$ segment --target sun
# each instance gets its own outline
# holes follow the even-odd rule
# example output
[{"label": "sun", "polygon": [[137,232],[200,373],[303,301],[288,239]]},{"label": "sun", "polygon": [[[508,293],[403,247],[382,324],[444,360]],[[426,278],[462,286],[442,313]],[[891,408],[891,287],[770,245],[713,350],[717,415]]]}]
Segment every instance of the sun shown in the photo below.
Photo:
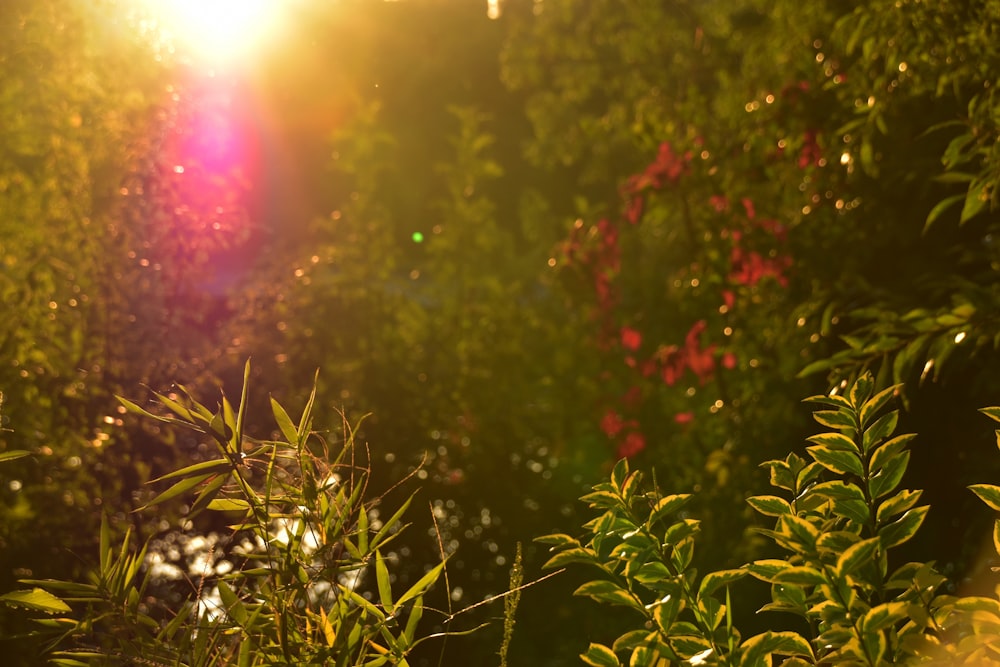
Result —
[{"label": "sun", "polygon": [[181,52],[212,67],[230,66],[237,63],[261,47],[269,36],[273,34],[280,10],[287,0],[142,0],[148,9],[161,24],[165,33]]}]

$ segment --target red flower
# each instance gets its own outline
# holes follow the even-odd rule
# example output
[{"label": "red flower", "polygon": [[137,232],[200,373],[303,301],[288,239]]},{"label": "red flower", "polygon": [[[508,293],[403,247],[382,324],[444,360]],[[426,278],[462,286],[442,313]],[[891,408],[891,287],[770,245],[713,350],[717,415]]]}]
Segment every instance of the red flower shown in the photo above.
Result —
[{"label": "red flower", "polygon": [[687,424],[693,421],[694,417],[692,412],[688,411],[688,412],[677,413],[674,417],[674,421],[679,424]]},{"label": "red flower", "polygon": [[637,330],[629,327],[622,327],[621,332],[621,341],[622,345],[625,349],[634,351],[638,350],[641,345],[642,339],[641,333]]},{"label": "red flower", "polygon": [[605,414],[601,421],[601,428],[609,438],[615,438],[622,430],[625,424],[621,416],[613,410],[608,410]]},{"label": "red flower", "polygon": [[627,434],[623,442],[619,443],[618,452],[619,458],[631,457],[639,453],[645,449],[646,445],[645,437],[641,432],[633,431]]}]

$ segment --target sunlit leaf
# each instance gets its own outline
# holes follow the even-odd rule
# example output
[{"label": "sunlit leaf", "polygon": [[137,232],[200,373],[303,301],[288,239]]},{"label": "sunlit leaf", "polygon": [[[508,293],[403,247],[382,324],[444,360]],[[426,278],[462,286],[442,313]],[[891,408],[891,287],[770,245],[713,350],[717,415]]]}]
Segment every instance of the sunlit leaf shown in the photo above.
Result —
[{"label": "sunlit leaf", "polygon": [[865,566],[873,562],[878,550],[880,543],[879,538],[872,538],[858,542],[850,547],[842,553],[837,562],[837,572],[842,576],[853,574]]},{"label": "sunlit leaf", "polygon": [[591,642],[586,652],[580,655],[581,660],[585,663],[594,667],[621,667],[621,664],[615,653],[609,648],[603,645]]},{"label": "sunlit leaf", "polygon": [[895,521],[881,528],[878,532],[879,537],[885,549],[904,543],[913,537],[919,529],[923,522],[929,509],[929,505],[909,510]]},{"label": "sunlit leaf", "polygon": [[0,601],[7,605],[16,606],[51,614],[71,612],[71,608],[58,597],[40,588],[34,588],[30,590],[19,590],[0,595]]},{"label": "sunlit leaf", "polygon": [[768,516],[777,517],[782,515],[791,513],[791,507],[788,501],[776,496],[768,495],[762,496],[755,496],[747,498],[747,502],[759,513]]},{"label": "sunlit leaf", "polygon": [[967,487],[978,497],[994,511],[1000,511],[1000,487],[989,484],[974,484]]}]

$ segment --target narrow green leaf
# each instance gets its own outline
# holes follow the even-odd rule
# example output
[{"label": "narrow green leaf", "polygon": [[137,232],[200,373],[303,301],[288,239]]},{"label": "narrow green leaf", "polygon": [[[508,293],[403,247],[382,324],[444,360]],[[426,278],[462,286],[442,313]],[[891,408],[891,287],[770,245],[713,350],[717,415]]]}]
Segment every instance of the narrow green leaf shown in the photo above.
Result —
[{"label": "narrow green leaf", "polygon": [[975,484],[967,487],[975,494],[987,505],[995,511],[1000,511],[1000,487],[989,484]]},{"label": "narrow green leaf", "polygon": [[376,550],[376,579],[380,602],[388,615],[393,615],[394,609],[391,592],[390,577],[388,569],[380,551]]},{"label": "narrow green leaf", "polygon": [[395,604],[397,608],[419,595],[423,595],[438,579],[445,565],[445,560],[440,563],[425,574],[408,590],[403,595],[399,597]]},{"label": "narrow green leaf", "polygon": [[316,397],[319,371],[317,370],[314,380],[313,388],[305,406],[299,422],[297,433],[299,443],[304,443],[312,427],[312,412],[315,402]]},{"label": "narrow green leaf", "polygon": [[196,473],[222,473],[231,469],[233,464],[229,459],[213,459],[188,466],[166,474],[150,481],[150,483],[155,483],[169,479],[187,476]]},{"label": "narrow green leaf", "polygon": [[970,185],[966,194],[960,218],[959,223],[963,224],[981,212],[989,201],[989,182],[982,176]]},{"label": "narrow green leaf", "polygon": [[251,506],[246,500],[235,498],[214,498],[207,505],[207,510],[218,511],[241,511],[245,512],[250,510]]},{"label": "narrow green leaf", "polygon": [[591,642],[586,652],[580,655],[581,660],[585,663],[594,667],[621,667],[621,663],[615,653],[609,648],[603,645]]},{"label": "narrow green leaf", "polygon": [[208,506],[216,497],[227,481],[227,476],[217,475],[207,481],[204,487],[200,489],[194,500],[188,513],[189,518],[197,515],[204,511]]},{"label": "narrow green leaf", "polygon": [[219,580],[217,585],[223,608],[229,616],[241,626],[245,626],[248,616],[246,608],[244,604],[240,598],[224,580]]},{"label": "narrow green leaf", "polygon": [[32,455],[31,451],[23,450],[8,450],[0,454],[0,462],[2,462],[14,460]]},{"label": "narrow green leaf", "polygon": [[13,591],[0,596],[0,601],[8,605],[20,607],[51,614],[62,613],[68,613],[72,611],[70,607],[58,597],[40,588],[34,588],[30,590],[23,590]]},{"label": "narrow green leaf", "polygon": [[208,473],[186,478],[176,483],[165,491],[160,494],[141,508],[143,510],[147,508],[161,503],[181,495],[187,492],[208,479],[214,475]]},{"label": "narrow green leaf", "polygon": [[270,402],[274,419],[286,441],[291,444],[295,445],[299,444],[298,434],[295,426],[284,408],[271,396]]},{"label": "narrow green leaf", "polygon": [[909,510],[895,521],[881,528],[878,533],[884,549],[899,545],[911,539],[919,529],[923,522],[930,506],[923,506]]}]

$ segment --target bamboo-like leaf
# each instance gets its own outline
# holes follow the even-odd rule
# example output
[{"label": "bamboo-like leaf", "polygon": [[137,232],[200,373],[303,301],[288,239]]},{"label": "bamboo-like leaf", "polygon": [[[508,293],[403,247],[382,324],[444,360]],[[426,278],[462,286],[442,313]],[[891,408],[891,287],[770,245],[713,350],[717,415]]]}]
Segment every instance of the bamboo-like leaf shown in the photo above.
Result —
[{"label": "bamboo-like leaf", "polygon": [[188,516],[189,518],[197,515],[204,511],[216,497],[228,480],[226,476],[218,475],[207,481],[204,487],[200,490],[192,503]]},{"label": "bamboo-like leaf", "polygon": [[297,430],[286,410],[271,396],[270,402],[274,419],[286,441],[291,444],[295,445],[299,444],[298,435]]},{"label": "bamboo-like leaf", "polygon": [[394,609],[391,592],[390,575],[384,559],[380,551],[376,550],[376,579],[380,602],[388,615],[393,615]]},{"label": "bamboo-like leaf", "polygon": [[232,468],[232,462],[228,459],[215,459],[190,465],[169,473],[150,481],[150,483],[155,483],[169,479],[186,476],[196,473],[222,473]]},{"label": "bamboo-like leaf", "polygon": [[399,597],[395,604],[397,608],[403,605],[410,600],[425,593],[438,579],[445,566],[445,560],[440,563],[425,574],[407,591],[403,595]]},{"label": "bamboo-like leaf", "polygon": [[143,510],[181,495],[214,476],[210,473],[186,478],[176,483],[139,509]]},{"label": "bamboo-like leaf", "polygon": [[0,453],[0,462],[4,462],[14,460],[32,455],[31,451],[23,450],[10,450]]},{"label": "bamboo-like leaf", "polygon": [[58,597],[40,588],[34,588],[30,590],[19,590],[0,595],[0,601],[8,605],[21,607],[50,614],[63,613],[68,613],[72,611],[70,607]]},{"label": "bamboo-like leaf", "polygon": [[534,538],[534,542],[541,544],[551,545],[550,548],[553,549],[569,547],[579,547],[581,542],[577,539],[565,534],[552,534]]},{"label": "bamboo-like leaf", "polygon": [[245,500],[237,498],[216,498],[207,503],[207,509],[214,511],[241,511],[246,512],[251,509],[250,504]]}]

